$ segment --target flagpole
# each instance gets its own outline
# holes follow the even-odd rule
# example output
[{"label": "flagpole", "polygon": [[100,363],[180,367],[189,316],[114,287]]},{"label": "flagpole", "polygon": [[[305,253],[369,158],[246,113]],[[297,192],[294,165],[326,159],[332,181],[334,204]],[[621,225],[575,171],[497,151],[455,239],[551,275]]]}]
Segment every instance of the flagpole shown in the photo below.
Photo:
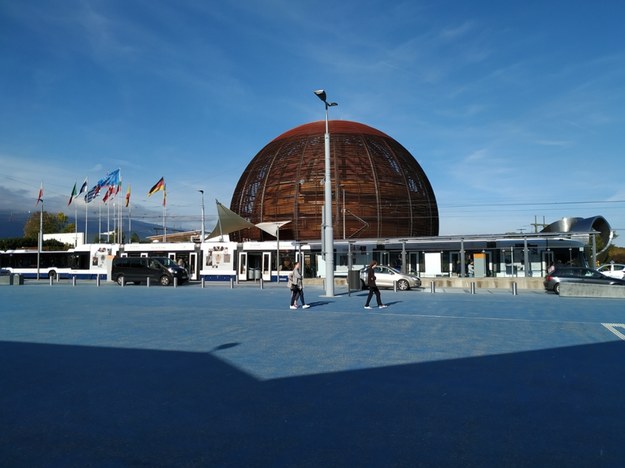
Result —
[{"label": "flagpole", "polygon": [[[218,216],[218,223],[220,234],[220,242],[223,241],[223,235],[221,222],[221,218],[222,217]],[[220,204],[218,200],[216,198],[216,202],[218,206]],[[217,207],[218,211],[219,214],[219,207]]]},{"label": "flagpole", "polygon": [[107,243],[110,243],[110,204],[108,203],[106,203],[107,209]]},{"label": "flagpole", "polygon": [[128,240],[129,244],[132,241],[131,236],[131,213],[130,196],[131,192],[130,191],[131,188],[129,184],[125,200],[125,205],[128,209]]},{"label": "flagpole", "polygon": [[74,247],[77,247],[78,242],[77,239],[77,227],[78,223],[77,212],[77,206],[75,203],[75,243]]},{"label": "flagpole", "polygon": [[163,229],[164,233],[163,242],[167,242],[167,237],[166,218],[166,212],[167,208],[166,203],[166,199],[167,191],[166,186],[164,186],[163,191]]},{"label": "flagpole", "polygon": [[[116,223],[116,236],[117,244],[120,245],[123,243],[123,224],[122,213],[123,205],[118,201],[117,209],[115,214],[117,222]],[[116,192],[116,196],[121,192],[122,188],[122,182],[123,180],[120,169],[119,183]]]},{"label": "flagpole", "polygon": [[102,216],[101,209],[101,203],[99,203],[98,208],[99,208],[98,219],[98,245],[101,241],[101,221],[102,223],[101,216]]},{"label": "flagpole", "polygon": [[85,197],[85,242],[88,243],[88,203]]},{"label": "flagpole", "polygon": [[37,280],[41,279],[40,278],[40,257],[43,246],[43,218],[44,202],[42,197],[41,202],[40,218],[39,235],[38,241],[37,264]]},{"label": "flagpole", "polygon": [[116,234],[118,241],[117,243],[121,245],[123,242],[123,205],[122,203],[118,203],[117,218],[117,234]]},{"label": "flagpole", "polygon": [[85,235],[84,239],[85,243],[89,243],[88,238],[88,204],[87,200],[88,192],[88,177],[87,177],[81,188],[79,195],[83,193],[84,190],[85,194],[83,198],[83,199],[85,203]]},{"label": "flagpole", "polygon": [[166,218],[166,205],[164,205],[163,208],[163,234],[164,232],[163,238],[163,242],[166,242],[167,240]]}]

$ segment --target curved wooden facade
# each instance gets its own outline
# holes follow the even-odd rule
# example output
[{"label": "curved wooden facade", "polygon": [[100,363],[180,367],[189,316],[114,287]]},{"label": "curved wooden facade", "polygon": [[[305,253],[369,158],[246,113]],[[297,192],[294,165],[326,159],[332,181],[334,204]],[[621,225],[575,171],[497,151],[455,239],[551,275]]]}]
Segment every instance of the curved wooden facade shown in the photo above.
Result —
[{"label": "curved wooden facade", "polygon": [[[438,208],[433,190],[422,168],[410,153],[391,137],[369,126],[350,121],[330,120],[329,125],[330,139],[331,175],[333,194],[333,226],[335,239],[431,236],[438,236],[439,226]],[[324,197],[324,146],[325,120],[299,126],[279,136],[264,147],[253,159],[243,173],[235,189],[230,209],[253,223],[291,221],[280,229],[280,240],[320,240]],[[267,240],[274,238],[255,228],[241,231],[235,235],[238,239]]]}]

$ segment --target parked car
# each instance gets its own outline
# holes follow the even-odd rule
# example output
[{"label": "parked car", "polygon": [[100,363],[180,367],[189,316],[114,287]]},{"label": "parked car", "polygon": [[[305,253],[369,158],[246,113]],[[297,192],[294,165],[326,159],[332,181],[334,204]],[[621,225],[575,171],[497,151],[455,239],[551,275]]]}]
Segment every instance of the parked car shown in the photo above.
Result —
[{"label": "parked car", "polygon": [[111,276],[113,281],[121,285],[127,283],[136,283],[134,284],[147,283],[147,278],[164,286],[172,284],[175,277],[179,285],[189,280],[187,270],[177,265],[172,259],[164,257],[117,257],[113,259]]},{"label": "parked car", "polygon": [[610,264],[604,264],[597,268],[597,271],[607,276],[620,279],[625,279],[625,264],[608,263]]},{"label": "parked car", "polygon": [[[400,271],[391,267],[378,265],[374,268],[376,279],[376,283],[378,287],[394,287],[395,282],[397,282],[397,289],[402,290],[407,290],[411,288],[417,288],[421,286],[421,281],[418,276],[410,274],[404,274]],[[367,278],[368,266],[360,270],[360,277],[362,288],[367,290]]]},{"label": "parked car", "polygon": [[557,267],[554,271],[546,276],[543,283],[546,291],[552,291],[558,295],[560,292],[560,284],[563,282],[588,283],[593,284],[618,285],[625,285],[625,280],[610,277],[603,274],[594,269],[582,267]]}]

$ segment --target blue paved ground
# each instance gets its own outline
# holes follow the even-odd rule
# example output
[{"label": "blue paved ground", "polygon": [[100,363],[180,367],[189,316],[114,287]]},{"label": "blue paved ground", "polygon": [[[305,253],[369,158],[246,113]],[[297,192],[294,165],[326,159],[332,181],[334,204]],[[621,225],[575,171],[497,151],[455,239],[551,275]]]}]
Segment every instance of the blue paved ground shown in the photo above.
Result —
[{"label": "blue paved ground", "polygon": [[625,301],[616,299],[577,299],[520,290],[516,297],[505,291],[469,293],[460,290],[431,293],[427,291],[381,292],[388,309],[364,311],[365,292],[325,299],[320,288],[305,289],[311,309],[294,311],[288,308],[289,292],[284,285],[246,286],[121,287],[88,282],[53,285],[44,282],[0,287],[0,466],[547,466],[624,466],[625,442]]}]

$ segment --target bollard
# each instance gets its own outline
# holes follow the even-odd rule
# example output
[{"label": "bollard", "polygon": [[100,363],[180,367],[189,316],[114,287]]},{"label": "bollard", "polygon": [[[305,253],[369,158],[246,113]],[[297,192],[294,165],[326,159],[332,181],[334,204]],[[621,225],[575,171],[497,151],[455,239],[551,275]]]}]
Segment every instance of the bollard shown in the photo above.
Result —
[{"label": "bollard", "polygon": [[203,276],[201,279],[201,288],[205,288],[205,279]]},{"label": "bollard", "polygon": [[260,281],[260,289],[264,289],[263,279],[261,276]]},{"label": "bollard", "polygon": [[52,286],[53,284],[54,278],[53,276],[49,276],[49,285]]},{"label": "bollard", "polygon": [[431,288],[430,286],[431,292],[431,293],[435,293],[436,291],[435,283],[433,280],[431,283]]},{"label": "bollard", "polygon": [[518,295],[517,287],[517,283],[516,282],[512,282],[512,295]]},{"label": "bollard", "polygon": [[397,281],[395,281],[393,282],[394,288],[394,292],[397,292]]},{"label": "bollard", "polygon": [[173,286],[175,289],[178,285],[178,278],[176,277],[175,276],[173,282]]},{"label": "bollard", "polygon": [[72,278],[72,286],[76,286],[76,275],[73,275]]},{"label": "bollard", "polygon": [[232,277],[230,277],[230,288],[233,289],[234,287],[234,278]]},{"label": "bollard", "polygon": [[150,287],[150,277],[147,277],[146,280],[146,286],[149,287]]},{"label": "bollard", "polygon": [[96,276],[96,286],[99,287],[100,287],[100,276],[98,273]]},{"label": "bollard", "polygon": [[476,294],[476,283],[472,282],[470,285],[470,288],[471,294]]},{"label": "bollard", "polygon": [[121,287],[125,287],[126,281],[124,276],[122,276],[121,279]]}]

